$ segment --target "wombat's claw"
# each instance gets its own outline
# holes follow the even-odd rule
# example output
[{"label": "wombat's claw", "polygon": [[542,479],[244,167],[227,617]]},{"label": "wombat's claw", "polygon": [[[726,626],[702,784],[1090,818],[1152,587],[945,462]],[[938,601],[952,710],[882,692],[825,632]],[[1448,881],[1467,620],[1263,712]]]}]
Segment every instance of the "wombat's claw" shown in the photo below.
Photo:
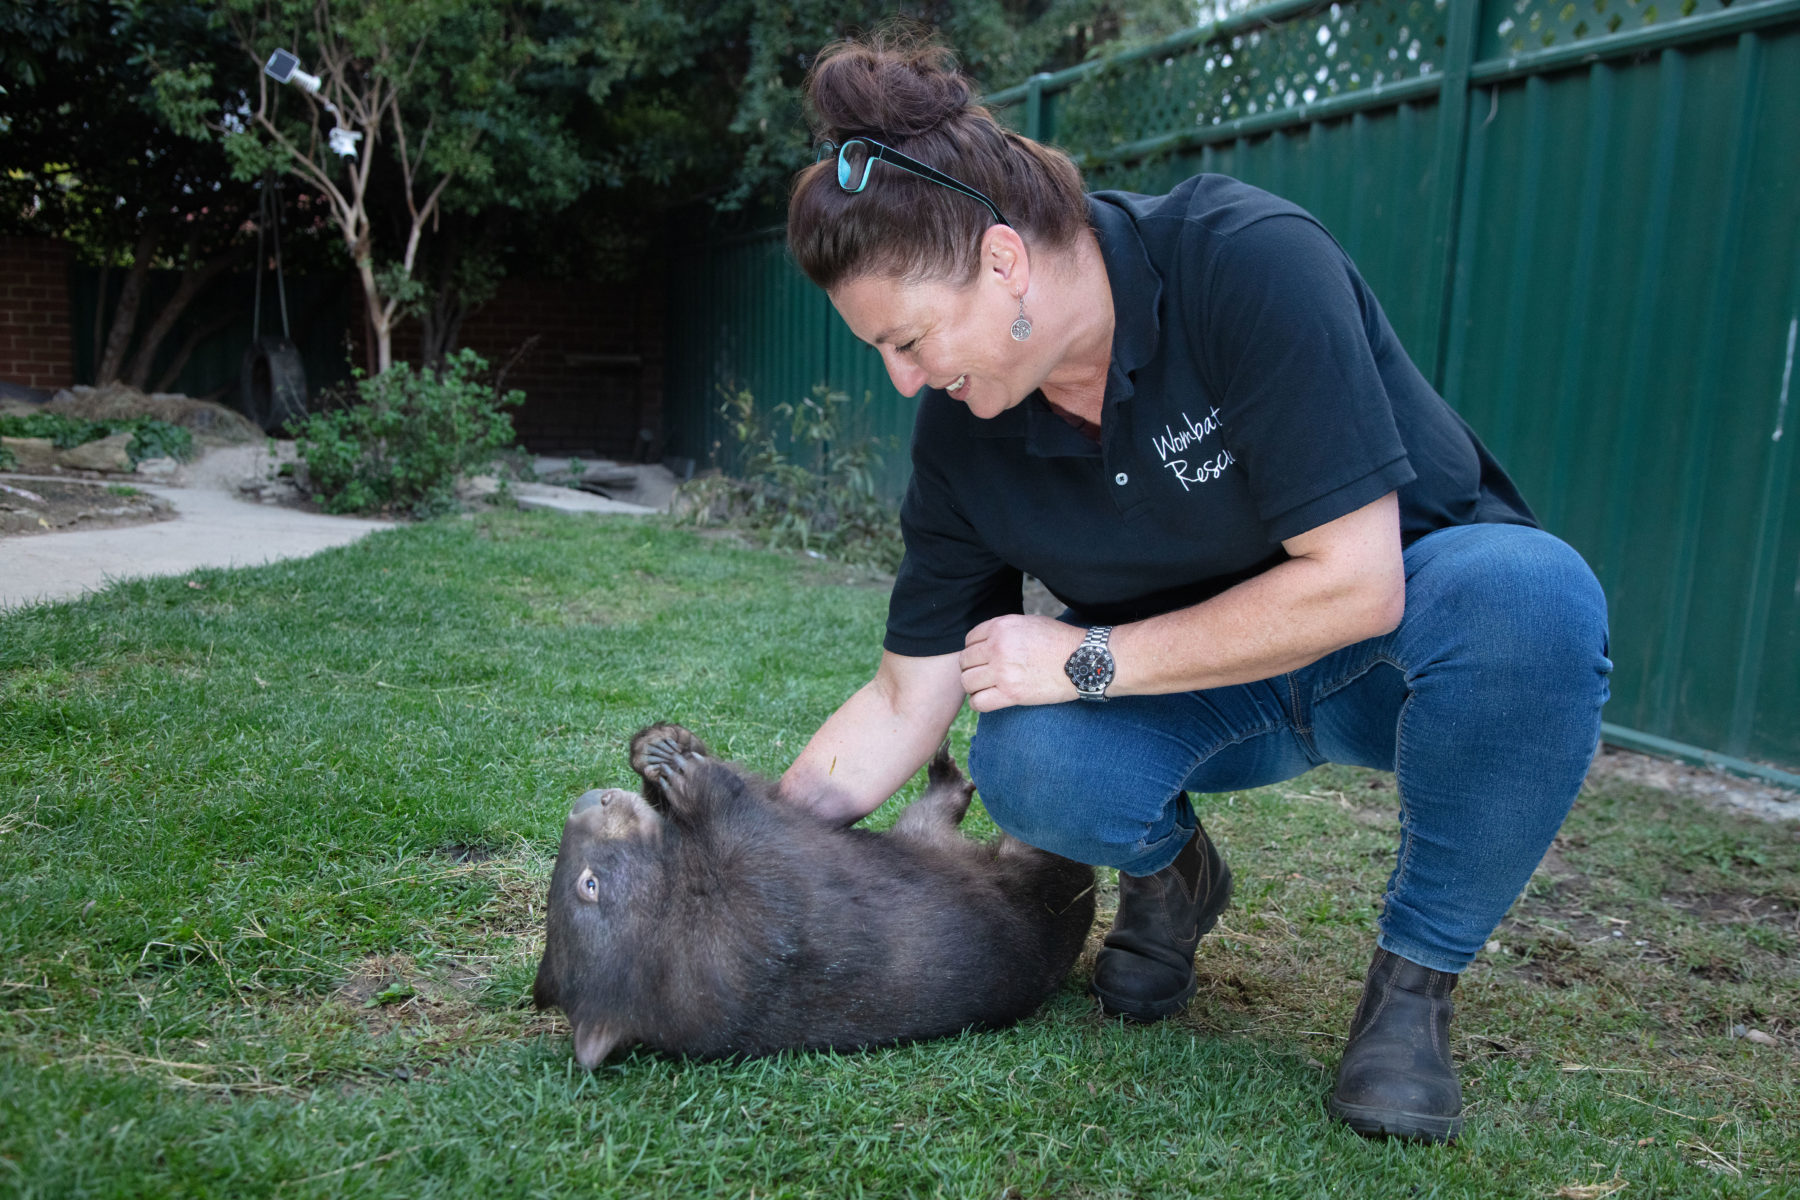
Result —
[{"label": "wombat's claw", "polygon": [[689,763],[698,761],[698,757],[685,755],[667,743],[658,742],[646,747],[640,773],[648,780],[654,782],[664,782],[671,777],[679,775]]},{"label": "wombat's claw", "polygon": [[678,725],[663,724],[650,727],[640,732],[632,741],[631,764],[634,770],[648,782],[660,783],[680,774],[689,766],[710,756],[703,742],[690,731]]}]

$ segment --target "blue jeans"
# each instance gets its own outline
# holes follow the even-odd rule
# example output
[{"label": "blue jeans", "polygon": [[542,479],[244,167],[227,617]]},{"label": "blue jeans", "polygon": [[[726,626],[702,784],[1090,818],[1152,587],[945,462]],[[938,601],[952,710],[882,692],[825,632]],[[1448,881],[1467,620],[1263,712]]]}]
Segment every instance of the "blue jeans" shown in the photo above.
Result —
[{"label": "blue jeans", "polygon": [[1396,631],[1342,649],[1290,674],[1245,685],[1176,694],[1002,709],[981,715],[970,755],[970,774],[996,824],[1023,841],[1081,861],[1146,876],[1170,864],[1197,822],[1185,792],[1220,793],[1277,783],[1329,762],[1395,771],[1401,810],[1398,854],[1380,919],[1379,945],[1431,969],[1459,973],[1472,959],[1527,883],[1575,799],[1598,744],[1601,709],[1609,693],[1605,596],[1579,554],[1547,533],[1518,525],[1474,525],[1434,531],[1405,550],[1406,611]]}]

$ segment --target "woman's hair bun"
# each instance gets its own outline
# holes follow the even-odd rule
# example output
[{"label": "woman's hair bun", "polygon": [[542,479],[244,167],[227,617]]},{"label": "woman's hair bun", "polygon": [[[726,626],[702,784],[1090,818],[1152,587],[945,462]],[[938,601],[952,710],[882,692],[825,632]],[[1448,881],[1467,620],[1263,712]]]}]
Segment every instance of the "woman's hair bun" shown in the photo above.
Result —
[{"label": "woman's hair bun", "polygon": [[928,132],[970,108],[974,99],[973,89],[960,72],[951,49],[904,25],[882,29],[866,41],[840,41],[822,49],[809,71],[805,91],[817,134],[837,141],[860,135],[901,139]]}]

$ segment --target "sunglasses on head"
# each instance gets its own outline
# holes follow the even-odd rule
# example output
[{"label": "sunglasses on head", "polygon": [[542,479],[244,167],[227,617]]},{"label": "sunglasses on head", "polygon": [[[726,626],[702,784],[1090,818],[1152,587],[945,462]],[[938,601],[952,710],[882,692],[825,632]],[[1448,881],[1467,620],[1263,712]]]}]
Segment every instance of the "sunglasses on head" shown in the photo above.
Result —
[{"label": "sunglasses on head", "polygon": [[874,163],[883,162],[978,201],[991,212],[997,224],[1010,225],[994,203],[983,193],[960,181],[873,139],[853,137],[840,146],[829,141],[822,143],[817,161],[823,161],[835,154],[837,161],[837,182],[844,191],[853,194],[862,192],[867,185]]}]

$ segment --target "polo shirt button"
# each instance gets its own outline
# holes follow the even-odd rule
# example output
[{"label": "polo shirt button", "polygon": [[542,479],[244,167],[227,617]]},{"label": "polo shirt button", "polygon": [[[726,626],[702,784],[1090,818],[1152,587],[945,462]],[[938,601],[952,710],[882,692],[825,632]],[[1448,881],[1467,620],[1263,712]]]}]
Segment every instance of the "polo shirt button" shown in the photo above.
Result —
[{"label": "polo shirt button", "polygon": [[1125,486],[1128,482],[1128,474],[1121,472],[1115,476],[1115,483],[1120,486]]}]

